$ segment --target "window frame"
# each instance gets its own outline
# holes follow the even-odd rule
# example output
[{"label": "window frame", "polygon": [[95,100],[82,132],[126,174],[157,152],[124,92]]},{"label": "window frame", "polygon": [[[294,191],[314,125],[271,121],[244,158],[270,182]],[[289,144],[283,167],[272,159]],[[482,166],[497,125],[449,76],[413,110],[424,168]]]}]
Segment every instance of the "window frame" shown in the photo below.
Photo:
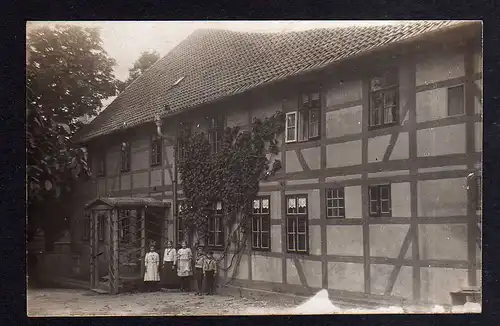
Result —
[{"label": "window frame", "polygon": [[106,213],[105,213],[101,211],[97,213],[98,237],[98,241],[101,242],[105,242],[106,232],[105,233],[106,217]]},{"label": "window frame", "polygon": [[192,134],[192,126],[190,122],[181,121],[178,126],[177,135],[177,144],[176,148],[177,152],[176,156],[178,162],[182,162],[186,157],[186,151],[184,147],[182,145],[180,141],[181,137],[182,137],[187,133],[189,138]]},{"label": "window frame", "polygon": [[[308,195],[306,194],[295,194],[291,195],[285,195],[286,219],[286,227],[285,231],[286,237],[286,249],[287,253],[301,254],[308,255],[309,253],[309,232]],[[296,212],[289,213],[289,199],[295,199],[295,206]],[[306,199],[305,212],[299,212],[299,199]],[[304,242],[305,250],[298,250],[299,239],[299,235],[304,235]],[[299,221],[304,221],[305,227],[305,231],[299,233]],[[291,234],[294,238],[294,248],[291,249],[289,239]],[[289,231],[291,222],[294,222],[293,232],[291,233]]]},{"label": "window frame", "polygon": [[90,240],[91,227],[92,217],[92,212],[88,210],[84,210],[82,215],[82,229],[81,240],[86,241]]},{"label": "window frame", "polygon": [[97,157],[97,171],[96,176],[99,177],[105,177],[106,175],[106,153],[99,153]]},{"label": "window frame", "polygon": [[131,170],[131,145],[130,141],[126,141],[122,143],[121,152],[120,150],[121,155],[120,160],[120,172],[123,173],[130,172]]},{"label": "window frame", "polygon": [[[392,217],[392,200],[391,183],[385,183],[383,184],[368,185],[368,209],[369,217],[374,218],[388,217]],[[389,210],[388,212],[382,212],[382,202],[388,202],[388,206]],[[382,199],[382,189],[388,189],[388,199]],[[372,205],[371,207],[372,202],[376,202],[377,208],[376,212],[372,211]],[[377,198],[373,200],[371,196],[372,194],[372,189],[376,191]]]},{"label": "window frame", "polygon": [[[251,237],[251,246],[252,250],[257,251],[271,251],[271,200],[270,196],[258,196],[253,199],[252,204],[252,223],[250,231],[252,236]],[[267,212],[262,212],[263,206],[263,201],[267,200],[268,205]],[[263,243],[262,239],[264,234],[267,234],[267,247],[265,247],[261,244]],[[266,218],[268,227],[266,231],[263,227],[264,222],[262,221]],[[257,200],[259,203],[259,212],[256,212],[255,203]],[[254,230],[254,226],[256,221],[259,226],[258,230]],[[257,234],[257,246],[254,242],[254,234]]]},{"label": "window frame", "polygon": [[151,152],[150,159],[150,166],[153,167],[162,165],[163,143],[163,138],[158,135],[154,134],[151,138],[150,147]]},{"label": "window frame", "polygon": [[[321,138],[322,105],[323,95],[319,89],[314,91],[306,91],[299,93],[298,100],[298,109],[290,112],[286,112],[285,119],[285,143],[297,143],[317,140]],[[317,127],[317,134],[312,136],[311,135],[311,131],[313,112],[316,112],[318,118],[316,123]],[[294,125],[290,127],[288,120],[288,116],[295,115]],[[314,104],[312,99],[314,94],[318,95],[317,104]],[[289,137],[288,129],[293,129],[293,139]],[[307,138],[304,138],[305,125],[307,128]],[[303,101],[305,97],[307,97],[307,102]]]},{"label": "window frame", "polygon": [[[385,69],[385,73],[383,72],[376,73],[371,75],[368,82],[369,91],[369,95],[368,122],[368,130],[374,130],[381,129],[397,125],[400,123],[400,102],[399,104],[400,96],[400,89],[399,72],[396,67]],[[395,103],[392,114],[394,121],[385,123],[385,114],[386,110],[385,101],[385,94],[394,90],[394,101]],[[374,101],[374,94],[382,94],[383,98],[384,104],[381,109],[376,109],[380,111],[380,115],[381,124],[376,125],[373,123]],[[395,84],[385,85],[373,91],[372,83],[375,78],[387,75],[391,75],[393,72],[395,79]]]},{"label": "window frame", "polygon": [[[225,121],[225,117],[221,115],[215,115],[209,117],[208,139],[210,146],[210,150],[212,154],[218,153],[222,149],[224,138]],[[215,137],[215,142],[214,140]]]},{"label": "window frame", "polygon": [[[460,83],[452,86],[447,87],[446,92],[447,90],[447,117],[454,117],[461,116],[465,115],[465,100],[466,102],[465,95],[466,91],[465,90],[466,87],[464,83]],[[457,88],[462,88],[462,112],[457,114],[450,114],[450,91],[451,89],[455,89]]]},{"label": "window frame", "polygon": [[[326,215],[327,219],[342,219],[346,218],[345,191],[345,187],[335,187],[327,188],[325,192],[326,200],[325,199],[326,207]],[[339,205],[339,200],[342,200],[344,206],[333,206],[329,206],[330,202],[337,201],[337,204]],[[338,215],[330,215],[329,212],[331,209],[333,213],[337,209],[339,213]],[[332,195],[336,195],[336,197],[329,197],[330,192],[332,192]],[[341,192],[342,197],[339,197],[339,192]]]},{"label": "window frame", "polygon": [[[297,142],[297,138],[298,132],[297,128],[298,126],[298,111],[292,111],[286,113],[285,122],[285,143],[292,143]],[[290,127],[288,123],[288,118],[290,115],[294,115],[295,116],[294,125],[293,127]],[[288,134],[288,129],[292,129],[290,128],[294,128],[294,137],[293,139],[289,139]]]},{"label": "window frame", "polygon": [[[224,211],[223,207],[222,202],[218,201],[215,205],[213,205],[212,211],[208,217],[207,222],[207,237],[206,242],[209,249],[214,250],[223,250],[225,246],[225,233],[223,221]],[[217,210],[217,203],[221,203],[221,208]],[[211,221],[213,221],[213,226],[214,226],[213,230],[210,229]],[[221,239],[217,237],[222,237],[222,243],[216,243]],[[213,234],[213,241],[211,244],[212,236]],[[217,224],[220,227],[217,230]]]},{"label": "window frame", "polygon": [[[321,133],[321,116],[322,100],[322,96],[321,91],[318,90],[314,91],[309,91],[300,93],[299,100],[298,111],[299,113],[297,123],[298,121],[297,138],[297,142],[304,142],[316,140],[320,139]],[[300,140],[299,134],[299,130],[303,123],[301,117],[304,112],[307,117],[307,139]],[[311,136],[311,119],[313,111],[317,111],[318,120],[317,123],[317,135]],[[318,97],[317,101],[317,105],[314,105],[312,98],[315,93]],[[308,97],[307,98],[307,103],[304,102],[304,96]],[[302,134],[303,130],[300,131]]]}]

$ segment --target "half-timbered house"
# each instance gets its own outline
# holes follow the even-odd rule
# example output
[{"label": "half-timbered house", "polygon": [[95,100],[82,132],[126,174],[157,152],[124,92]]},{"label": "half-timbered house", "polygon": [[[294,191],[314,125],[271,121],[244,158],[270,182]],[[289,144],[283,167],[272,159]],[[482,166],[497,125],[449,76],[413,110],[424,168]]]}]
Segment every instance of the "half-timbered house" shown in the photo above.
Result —
[{"label": "half-timbered house", "polygon": [[[332,296],[346,299],[367,298],[449,304],[451,292],[481,283],[481,236],[482,70],[481,24],[477,22],[437,22],[411,22],[384,26],[336,28],[284,33],[245,33],[221,30],[199,30],[182,42],[137,79],[79,134],[76,140],[88,148],[94,177],[81,188],[81,202],[75,205],[70,239],[79,257],[79,271],[91,277],[95,287],[103,277],[125,278],[132,273],[143,252],[145,239],[154,239],[163,247],[166,239],[179,241],[182,224],[177,218],[178,207],[182,207],[182,188],[175,167],[175,137],[180,132],[206,131],[216,146],[225,126],[249,127],[253,118],[263,118],[279,110],[286,115],[286,132],[281,136],[279,157],[283,168],[261,184],[259,195],[253,202],[255,214],[248,247],[236,267],[222,273],[221,279],[231,279],[232,287],[302,294],[328,289]],[[226,232],[220,223],[214,223],[210,246],[216,253],[221,244],[216,234]],[[232,259],[230,254],[223,259],[223,265]],[[111,290],[116,292],[120,284],[114,283]],[[138,246],[129,245],[135,241],[143,242]]]}]

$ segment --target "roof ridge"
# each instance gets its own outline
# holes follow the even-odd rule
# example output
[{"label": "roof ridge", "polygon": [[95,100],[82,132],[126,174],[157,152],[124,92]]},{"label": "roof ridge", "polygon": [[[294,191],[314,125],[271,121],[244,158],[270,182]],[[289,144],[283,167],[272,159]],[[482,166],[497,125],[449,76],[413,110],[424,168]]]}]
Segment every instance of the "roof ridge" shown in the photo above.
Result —
[{"label": "roof ridge", "polygon": [[[170,108],[168,114],[174,114],[186,108],[197,106],[211,102],[246,91],[259,86],[303,73],[323,68],[329,65],[397,43],[414,41],[420,38],[433,35],[437,31],[444,31],[472,21],[424,21],[408,21],[370,26],[339,26],[332,28],[313,28],[299,31],[263,32],[245,32],[214,28],[197,29],[162,57],[124,90],[89,124],[84,127],[75,137],[76,141],[84,141],[113,132],[124,127],[129,128],[153,120],[156,114],[165,115],[163,108],[166,103]],[[172,87],[173,83],[182,76],[186,76],[179,84]]]}]

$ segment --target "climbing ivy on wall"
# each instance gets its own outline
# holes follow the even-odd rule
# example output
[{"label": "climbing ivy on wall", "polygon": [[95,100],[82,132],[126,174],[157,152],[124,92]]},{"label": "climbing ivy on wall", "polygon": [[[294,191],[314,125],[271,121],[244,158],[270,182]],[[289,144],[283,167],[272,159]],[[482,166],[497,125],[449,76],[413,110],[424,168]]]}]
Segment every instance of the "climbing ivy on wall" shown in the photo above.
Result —
[{"label": "climbing ivy on wall", "polygon": [[[188,136],[180,136],[179,145],[183,147],[185,152],[185,157],[178,165],[181,178],[181,185],[185,199],[185,205],[179,214],[185,225],[185,231],[190,232],[196,231],[199,239],[206,236],[208,227],[208,216],[212,214],[216,202],[222,202],[224,230],[235,230],[226,234],[223,257],[227,252],[231,241],[235,242],[237,250],[244,248],[246,236],[236,242],[238,229],[247,230],[252,209],[252,201],[259,191],[259,181],[264,179],[273,174],[281,168],[281,161],[272,159],[279,151],[277,138],[285,130],[285,121],[283,113],[279,111],[270,117],[261,120],[257,118],[253,120],[250,131],[242,130],[238,127],[225,128],[222,148],[216,153],[211,153],[210,144],[206,136],[201,132]],[[270,154],[269,159],[265,154]]]}]

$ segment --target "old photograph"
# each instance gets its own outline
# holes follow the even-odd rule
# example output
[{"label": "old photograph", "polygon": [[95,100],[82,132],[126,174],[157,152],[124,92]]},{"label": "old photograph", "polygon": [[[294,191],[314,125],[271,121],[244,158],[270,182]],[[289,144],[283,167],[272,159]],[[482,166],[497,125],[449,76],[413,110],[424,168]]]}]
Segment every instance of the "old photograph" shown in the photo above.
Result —
[{"label": "old photograph", "polygon": [[162,316],[465,313],[481,313],[482,294],[483,25],[481,21],[346,21],[226,21],[28,21],[26,27],[27,245],[27,314],[31,317],[56,316]]}]

